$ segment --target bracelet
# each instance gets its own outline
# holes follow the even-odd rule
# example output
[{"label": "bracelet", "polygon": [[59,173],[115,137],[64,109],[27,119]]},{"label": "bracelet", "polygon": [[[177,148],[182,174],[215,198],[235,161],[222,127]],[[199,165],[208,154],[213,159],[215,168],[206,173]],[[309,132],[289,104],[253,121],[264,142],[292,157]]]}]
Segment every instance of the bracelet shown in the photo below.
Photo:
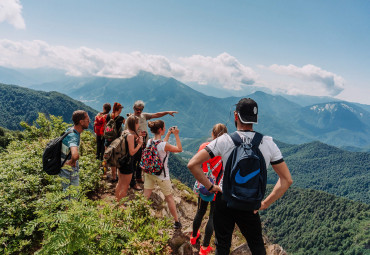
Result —
[{"label": "bracelet", "polygon": [[207,190],[210,191],[213,189],[214,185],[212,184],[210,188]]}]

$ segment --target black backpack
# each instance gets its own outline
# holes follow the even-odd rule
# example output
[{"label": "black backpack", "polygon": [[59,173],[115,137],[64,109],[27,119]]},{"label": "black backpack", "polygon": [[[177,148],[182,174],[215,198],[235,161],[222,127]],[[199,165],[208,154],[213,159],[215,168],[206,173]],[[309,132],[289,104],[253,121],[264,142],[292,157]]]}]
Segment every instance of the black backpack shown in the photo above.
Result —
[{"label": "black backpack", "polygon": [[267,171],[264,157],[258,147],[262,141],[263,135],[257,132],[250,143],[243,141],[237,132],[235,132],[230,135],[234,143],[235,147],[228,158],[223,179],[223,199],[227,202],[227,206],[231,208],[247,211],[250,210],[256,210],[260,208],[262,199],[264,198],[267,180]]},{"label": "black backpack", "polygon": [[43,153],[42,161],[43,165],[43,169],[47,174],[52,175],[56,175],[60,173],[61,169],[61,168],[67,160],[68,158],[71,154],[71,152],[69,153],[62,163],[61,162],[61,154],[62,142],[65,137],[69,134],[73,132],[73,130],[69,130],[60,136],[50,141],[47,145]]}]

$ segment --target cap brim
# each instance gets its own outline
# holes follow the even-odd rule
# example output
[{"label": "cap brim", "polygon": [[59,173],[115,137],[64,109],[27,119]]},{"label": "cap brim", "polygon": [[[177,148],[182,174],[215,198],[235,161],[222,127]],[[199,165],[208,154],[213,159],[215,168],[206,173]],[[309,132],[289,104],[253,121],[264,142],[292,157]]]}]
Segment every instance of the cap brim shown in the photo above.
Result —
[{"label": "cap brim", "polygon": [[244,124],[258,124],[257,117],[258,116],[247,116],[241,117],[240,113],[238,111],[239,120]]}]

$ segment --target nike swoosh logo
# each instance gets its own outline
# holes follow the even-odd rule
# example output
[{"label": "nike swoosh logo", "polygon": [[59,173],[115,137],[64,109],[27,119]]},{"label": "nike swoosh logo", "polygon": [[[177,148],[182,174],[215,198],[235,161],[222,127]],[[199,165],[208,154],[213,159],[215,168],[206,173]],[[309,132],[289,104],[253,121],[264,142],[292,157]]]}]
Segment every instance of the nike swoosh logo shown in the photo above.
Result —
[{"label": "nike swoosh logo", "polygon": [[240,174],[240,168],[236,174],[235,179],[236,183],[241,184],[243,184],[247,182],[258,174],[260,173],[260,169],[257,170],[243,177]]}]

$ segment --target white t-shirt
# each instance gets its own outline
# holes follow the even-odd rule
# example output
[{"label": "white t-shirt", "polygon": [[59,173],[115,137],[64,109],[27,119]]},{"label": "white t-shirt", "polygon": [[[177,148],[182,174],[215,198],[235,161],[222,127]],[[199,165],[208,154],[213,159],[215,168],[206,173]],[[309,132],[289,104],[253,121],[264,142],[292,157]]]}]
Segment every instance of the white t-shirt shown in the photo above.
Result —
[{"label": "white t-shirt", "polygon": [[[166,152],[165,149],[166,142],[160,142],[157,146],[158,153],[159,157],[163,163],[164,158],[166,157],[166,159],[164,163],[164,169],[166,174],[166,178],[164,175],[164,171],[162,171],[161,175],[158,176],[156,175],[159,179],[164,180],[170,180],[169,170],[168,165],[169,156],[170,152]],[[147,146],[151,143],[152,139],[149,139],[148,143],[147,141]],[[155,142],[160,140],[153,140]],[[167,157],[165,156],[167,155]]]},{"label": "white t-shirt", "polygon": [[[231,138],[228,134],[225,134],[210,142],[206,147],[212,152],[214,156],[221,156],[225,166],[226,165],[228,158],[235,146]],[[283,162],[283,157],[280,150],[274,142],[271,136],[264,136],[259,146],[259,148],[264,157],[266,165],[266,169],[270,164],[275,164]],[[250,131],[237,131],[237,132],[245,143],[245,141],[251,142],[256,132]],[[220,185],[222,187],[222,180]]]}]

